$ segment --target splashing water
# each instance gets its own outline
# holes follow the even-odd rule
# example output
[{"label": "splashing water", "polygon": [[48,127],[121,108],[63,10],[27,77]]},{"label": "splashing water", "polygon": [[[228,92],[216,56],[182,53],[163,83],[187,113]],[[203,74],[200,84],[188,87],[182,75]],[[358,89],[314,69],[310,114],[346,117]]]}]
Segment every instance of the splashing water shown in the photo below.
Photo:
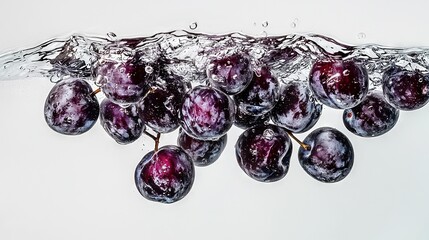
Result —
[{"label": "splashing water", "polygon": [[70,76],[76,77],[91,78],[92,69],[100,59],[128,57],[138,55],[140,60],[153,65],[158,63],[162,58],[165,69],[182,77],[188,82],[201,82],[206,80],[206,67],[211,60],[220,54],[237,51],[243,51],[248,53],[256,73],[264,65],[271,67],[273,74],[283,81],[296,80],[306,80],[311,66],[316,59],[322,57],[340,57],[346,59],[353,59],[363,64],[367,68],[373,87],[378,86],[383,72],[394,64],[411,69],[417,69],[423,72],[429,72],[429,49],[423,48],[391,48],[378,45],[367,45],[353,46],[340,43],[333,39],[321,35],[313,34],[303,35],[293,34],[289,35],[257,38],[237,33],[222,35],[210,35],[194,33],[183,31],[172,31],[151,36],[122,39],[118,39],[114,33],[109,33],[107,38],[81,35],[74,35],[70,37],[53,39],[32,48],[4,54],[0,56],[0,81],[21,79],[44,76],[50,78],[54,82]]}]

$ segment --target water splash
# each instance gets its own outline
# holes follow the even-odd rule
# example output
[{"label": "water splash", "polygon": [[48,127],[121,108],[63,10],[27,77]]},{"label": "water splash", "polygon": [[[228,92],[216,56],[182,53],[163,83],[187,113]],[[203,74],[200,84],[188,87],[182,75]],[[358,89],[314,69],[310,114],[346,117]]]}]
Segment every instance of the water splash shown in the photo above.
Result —
[{"label": "water splash", "polygon": [[53,83],[67,76],[81,77],[91,79],[91,74],[93,69],[101,59],[112,58],[128,58],[132,56],[137,56],[149,66],[155,67],[162,60],[163,68],[168,71],[181,76],[185,80],[191,82],[200,82],[206,80],[206,67],[210,61],[226,51],[242,51],[248,53],[256,72],[264,65],[268,65],[272,70],[273,74],[283,81],[296,80],[306,80],[311,66],[316,59],[323,57],[340,57],[346,59],[353,59],[364,65],[367,69],[373,86],[378,86],[383,72],[393,65],[397,65],[411,69],[417,69],[425,73],[429,72],[429,48],[391,48],[378,45],[365,45],[355,46],[344,44],[325,36],[314,34],[301,35],[295,34],[280,36],[254,37],[236,33],[232,33],[224,35],[211,35],[195,33],[184,31],[172,31],[151,36],[119,39],[115,36],[102,37],[75,35],[65,38],[52,39],[35,47],[5,54],[0,56],[0,81],[22,79],[33,77],[49,77]]}]

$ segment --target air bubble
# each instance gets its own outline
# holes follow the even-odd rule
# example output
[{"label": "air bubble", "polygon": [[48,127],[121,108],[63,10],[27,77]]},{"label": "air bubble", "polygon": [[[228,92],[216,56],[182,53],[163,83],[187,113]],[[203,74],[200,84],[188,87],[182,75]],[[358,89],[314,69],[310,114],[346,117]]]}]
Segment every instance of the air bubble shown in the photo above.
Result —
[{"label": "air bubble", "polygon": [[189,27],[191,30],[195,30],[198,26],[197,22],[194,22],[190,24]]},{"label": "air bubble", "polygon": [[153,73],[153,69],[154,70],[151,66],[146,66],[145,68],[145,72],[149,74]]},{"label": "air bubble", "polygon": [[116,40],[117,35],[115,33],[111,32],[107,33],[107,35],[108,39],[113,41]]},{"label": "air bubble", "polygon": [[361,32],[359,33],[358,34],[358,39],[365,39],[366,38],[366,34],[362,32]]},{"label": "air bubble", "polygon": [[266,129],[265,131],[264,129],[263,136],[266,140],[272,140],[274,136],[274,131],[271,129]]},{"label": "air bubble", "polygon": [[262,23],[262,27],[266,28],[266,26],[267,28],[269,24],[268,21],[266,21]]},{"label": "air bubble", "polygon": [[294,22],[293,22],[290,24],[291,28],[296,28],[297,24]]},{"label": "air bubble", "polygon": [[348,76],[350,74],[350,70],[347,69],[343,71],[343,75],[346,76]]}]

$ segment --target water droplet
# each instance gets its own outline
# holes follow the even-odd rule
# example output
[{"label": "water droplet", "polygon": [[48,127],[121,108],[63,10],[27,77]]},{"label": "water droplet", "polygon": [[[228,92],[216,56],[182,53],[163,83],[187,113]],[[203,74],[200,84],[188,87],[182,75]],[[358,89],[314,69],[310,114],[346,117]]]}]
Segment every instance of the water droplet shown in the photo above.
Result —
[{"label": "water droplet", "polygon": [[268,26],[269,25],[268,21],[266,21],[262,23],[262,27],[264,27],[264,28]]},{"label": "water droplet", "polygon": [[358,33],[358,37],[357,35],[358,39],[365,39],[366,38],[366,34],[362,32]]},{"label": "water droplet", "polygon": [[266,129],[265,131],[264,129],[263,136],[266,140],[272,140],[274,136],[274,131],[271,129]]},{"label": "water droplet", "polygon": [[113,40],[111,41],[116,40],[117,35],[115,33],[111,32],[107,33],[107,38],[108,36],[109,40]]},{"label": "water droplet", "polygon": [[191,30],[195,30],[198,26],[197,22],[194,22],[190,24],[189,27]]}]

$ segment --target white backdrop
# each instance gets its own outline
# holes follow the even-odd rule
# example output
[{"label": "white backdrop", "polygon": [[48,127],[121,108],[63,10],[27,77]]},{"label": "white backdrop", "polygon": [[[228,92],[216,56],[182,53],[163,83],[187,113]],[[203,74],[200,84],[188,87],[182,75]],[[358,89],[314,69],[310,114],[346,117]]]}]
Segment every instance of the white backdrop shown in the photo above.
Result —
[{"label": "white backdrop", "polygon": [[[388,134],[372,139],[363,139],[348,133],[342,123],[341,112],[326,108],[317,126],[334,126],[348,135],[355,147],[355,163],[351,174],[344,180],[336,184],[322,184],[309,177],[298,164],[295,147],[289,172],[283,180],[270,184],[259,183],[246,176],[237,165],[233,147],[240,131],[235,128],[229,136],[229,143],[221,158],[209,168],[197,168],[195,183],[189,195],[176,204],[165,205],[147,201],[136,190],[133,179],[134,168],[144,154],[154,146],[147,136],[128,146],[119,146],[105,134],[99,124],[82,136],[68,137],[57,134],[48,128],[43,117],[43,104],[52,84],[46,79],[30,79],[23,81],[0,82],[0,239],[71,239],[275,239],[425,239],[429,239],[429,206],[428,170],[429,158],[427,151],[429,106],[414,112],[402,112],[397,126]],[[83,1],[33,1],[16,0],[3,3],[0,19],[0,52],[33,46],[51,38],[76,33],[103,35],[114,31],[119,37],[145,35],[177,29],[188,29],[191,23],[198,22],[198,32],[219,33],[238,31],[258,36],[264,31],[271,35],[312,32],[326,35],[351,44],[377,43],[392,46],[429,46],[429,32],[426,28],[428,1],[411,0],[397,4],[391,1],[275,1],[271,0],[234,2],[229,0],[205,1]],[[161,144],[175,144],[175,133],[161,138]],[[269,26],[261,27],[266,20]]]}]

